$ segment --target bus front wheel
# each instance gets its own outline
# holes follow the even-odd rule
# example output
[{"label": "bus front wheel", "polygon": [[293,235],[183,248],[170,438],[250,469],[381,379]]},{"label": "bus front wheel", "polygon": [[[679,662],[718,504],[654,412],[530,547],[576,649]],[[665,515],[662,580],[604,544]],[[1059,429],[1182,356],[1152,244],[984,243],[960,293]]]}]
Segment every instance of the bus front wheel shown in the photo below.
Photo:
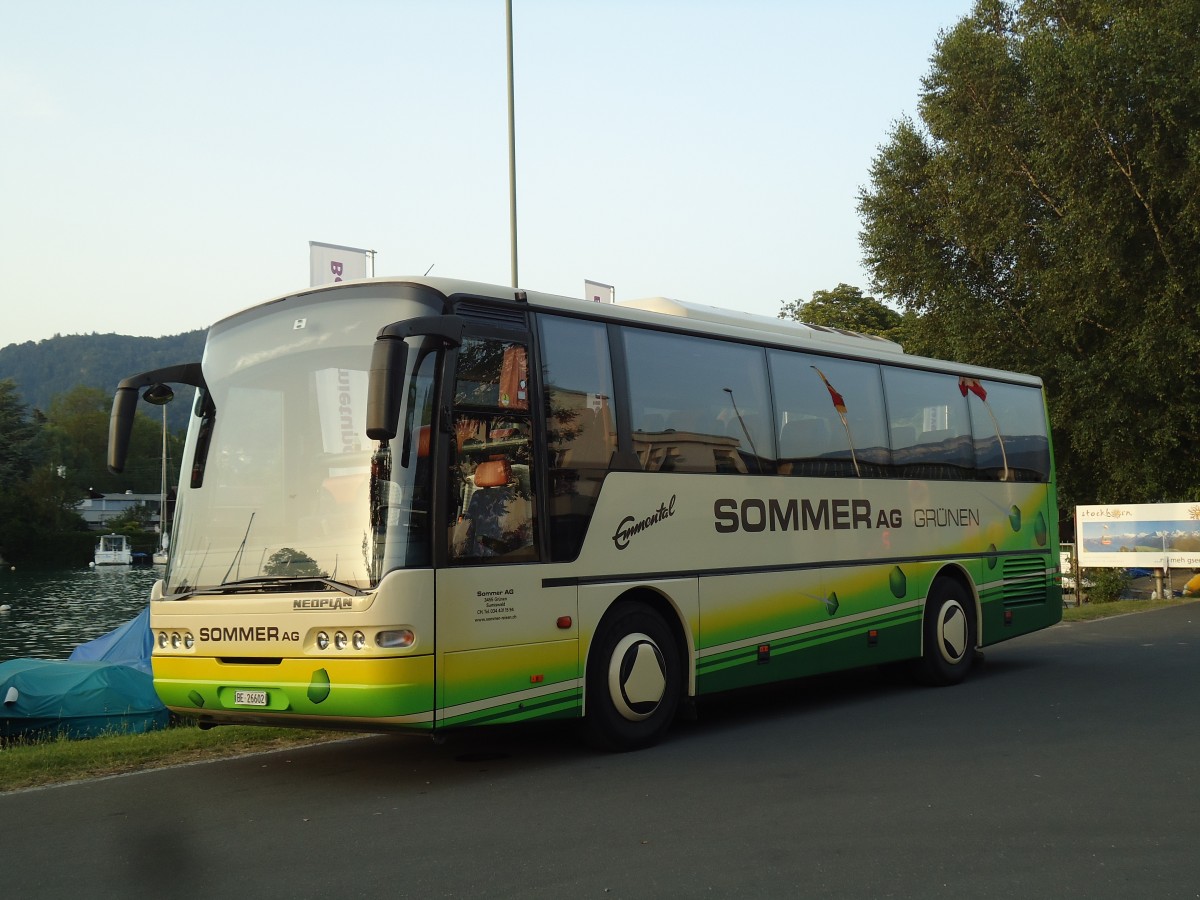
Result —
[{"label": "bus front wheel", "polygon": [[590,743],[606,750],[627,751],[649,746],[660,740],[670,725],[678,708],[682,691],[682,668],[678,646],[667,624],[656,611],[639,603],[625,602],[615,608],[602,625],[589,654],[586,679],[587,703],[583,725]]},{"label": "bus front wheel", "polygon": [[934,583],[927,598],[923,622],[923,651],[917,670],[920,680],[928,684],[947,685],[959,683],[966,677],[976,657],[976,620],[974,604],[963,587],[951,579],[943,578]]}]

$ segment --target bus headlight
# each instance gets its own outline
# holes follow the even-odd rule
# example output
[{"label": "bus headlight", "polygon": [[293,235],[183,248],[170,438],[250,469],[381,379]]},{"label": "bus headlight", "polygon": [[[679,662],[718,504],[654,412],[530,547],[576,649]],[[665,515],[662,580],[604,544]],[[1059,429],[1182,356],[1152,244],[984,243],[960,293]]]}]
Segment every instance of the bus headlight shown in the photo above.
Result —
[{"label": "bus headlight", "polygon": [[334,640],[335,648],[340,651],[345,650],[348,643],[347,635],[341,631],[336,632]]},{"label": "bus headlight", "polygon": [[169,632],[161,631],[157,633],[156,643],[159,650],[164,651],[169,648],[177,651],[181,649],[192,650],[195,644],[195,639],[190,631],[175,631]]},{"label": "bus headlight", "polygon": [[323,631],[316,634],[316,645],[318,649],[323,651],[329,648],[330,641],[328,635]]},{"label": "bus headlight", "polygon": [[415,641],[415,633],[409,629],[397,629],[395,630],[387,630],[378,632],[375,637],[376,645],[383,649],[400,649],[412,646]]},{"label": "bus headlight", "polygon": [[355,631],[352,640],[354,649],[359,651],[363,650],[366,644],[366,637],[364,633],[360,631]]}]

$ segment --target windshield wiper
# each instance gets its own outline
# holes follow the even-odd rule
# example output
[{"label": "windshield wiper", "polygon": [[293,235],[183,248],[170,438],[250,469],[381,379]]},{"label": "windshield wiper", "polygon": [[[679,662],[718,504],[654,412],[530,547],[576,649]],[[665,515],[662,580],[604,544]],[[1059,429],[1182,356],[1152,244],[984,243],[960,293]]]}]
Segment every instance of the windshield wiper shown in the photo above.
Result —
[{"label": "windshield wiper", "polygon": [[[184,596],[236,594],[252,592],[258,590],[274,591],[279,592],[298,589],[303,585],[319,585],[325,589],[332,589],[351,596],[361,596],[367,592],[347,583],[323,576],[255,576],[223,583],[217,586],[196,589]],[[183,599],[178,596],[173,599]]]},{"label": "windshield wiper", "polygon": [[245,548],[256,511],[252,511],[247,526],[244,536],[222,580],[222,584],[228,583],[229,574],[234,570],[235,563],[240,566],[240,561]]}]

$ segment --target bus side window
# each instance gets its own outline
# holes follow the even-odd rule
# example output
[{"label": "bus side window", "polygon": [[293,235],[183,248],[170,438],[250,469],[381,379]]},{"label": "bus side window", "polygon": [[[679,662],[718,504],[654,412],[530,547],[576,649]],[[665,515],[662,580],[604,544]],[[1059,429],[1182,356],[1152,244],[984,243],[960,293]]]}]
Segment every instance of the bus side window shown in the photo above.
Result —
[{"label": "bus side window", "polygon": [[780,473],[814,477],[883,477],[887,474],[890,457],[881,380],[878,366],[874,363],[823,356],[796,351],[774,350],[768,352],[774,396],[775,413],[780,429]]},{"label": "bus side window", "polygon": [[893,453],[898,477],[925,479],[974,479],[975,462],[970,420],[966,399],[960,390],[958,377],[943,373],[885,366],[883,372]]},{"label": "bus side window", "polygon": [[776,437],[770,407],[766,359],[762,348],[727,340],[660,332],[642,328],[622,327],[628,371],[634,450],[646,471],[736,474],[773,474],[776,470]]},{"label": "bus side window", "polygon": [[466,480],[470,490],[462,515],[451,531],[451,554],[461,562],[499,557],[511,561],[536,559],[533,541],[533,518],[528,466],[516,466],[502,454],[479,462]]},{"label": "bus side window", "polygon": [[540,318],[546,433],[549,461],[549,501],[551,557],[558,562],[578,557],[604,479],[617,448],[617,435],[612,405],[613,385],[606,327],[601,324],[549,315]]},{"label": "bus side window", "polygon": [[960,390],[966,390],[971,419],[978,477],[984,480],[997,480],[1041,482],[1048,481],[1050,470],[1049,440],[1045,430],[1044,402],[1041,391],[1034,387],[974,379],[965,383]]},{"label": "bus side window", "polygon": [[523,562],[536,560],[534,488],[531,473],[532,450],[528,407],[527,360],[525,345],[506,340],[468,338],[460,348],[455,388],[454,438],[450,484],[449,554],[453,562],[464,564],[487,562]]}]

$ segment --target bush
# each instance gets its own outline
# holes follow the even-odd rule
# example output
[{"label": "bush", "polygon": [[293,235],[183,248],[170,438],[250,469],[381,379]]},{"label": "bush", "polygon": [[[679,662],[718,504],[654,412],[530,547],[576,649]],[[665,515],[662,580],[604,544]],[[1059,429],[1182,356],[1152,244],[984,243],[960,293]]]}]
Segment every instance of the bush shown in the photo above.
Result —
[{"label": "bush", "polygon": [[1120,599],[1130,586],[1131,580],[1126,570],[1115,568],[1090,569],[1087,581],[1091,585],[1087,592],[1089,601],[1095,603],[1103,603],[1114,602]]}]

